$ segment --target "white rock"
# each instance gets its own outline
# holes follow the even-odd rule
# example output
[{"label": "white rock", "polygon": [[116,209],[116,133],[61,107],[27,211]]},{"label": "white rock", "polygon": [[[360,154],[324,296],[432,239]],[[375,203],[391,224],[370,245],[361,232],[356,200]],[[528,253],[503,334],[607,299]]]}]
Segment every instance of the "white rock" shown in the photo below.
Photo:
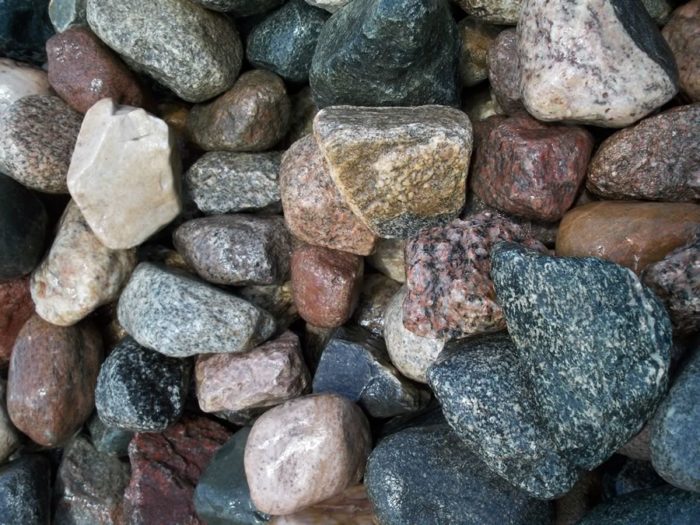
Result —
[{"label": "white rock", "polygon": [[50,94],[50,88],[48,80],[47,73],[40,69],[24,63],[19,62],[6,58],[0,58],[0,115],[15,101],[25,96],[37,94],[38,95],[46,95]]},{"label": "white rock", "polygon": [[175,136],[166,123],[141,109],[128,106],[116,106],[111,99],[103,99],[90,108],[85,115],[67,176],[69,191],[94,233],[105,246],[112,249],[127,249],[137,246],[176,217],[181,211],[179,192],[180,165],[175,146]]},{"label": "white rock", "polygon": [[321,8],[332,13],[337,11],[352,1],[353,0],[306,0],[307,3],[311,5],[316,7]]},{"label": "white rock", "polygon": [[0,463],[2,463],[16,450],[19,445],[19,436],[15,428],[12,424],[8,415],[6,405],[6,381],[0,379]]}]

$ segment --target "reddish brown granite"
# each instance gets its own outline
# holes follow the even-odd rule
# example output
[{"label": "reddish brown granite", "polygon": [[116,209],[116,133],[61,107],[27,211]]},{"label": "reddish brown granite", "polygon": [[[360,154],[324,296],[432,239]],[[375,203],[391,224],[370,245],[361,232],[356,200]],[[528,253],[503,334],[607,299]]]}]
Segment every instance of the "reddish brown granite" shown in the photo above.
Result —
[{"label": "reddish brown granite", "polygon": [[24,324],[34,312],[34,308],[29,289],[29,277],[0,283],[0,368],[5,368],[9,363],[11,352],[17,335]]},{"label": "reddish brown granite", "polygon": [[700,101],[700,0],[693,0],[677,8],[661,32],[670,47],[678,66],[680,87],[693,101]]}]

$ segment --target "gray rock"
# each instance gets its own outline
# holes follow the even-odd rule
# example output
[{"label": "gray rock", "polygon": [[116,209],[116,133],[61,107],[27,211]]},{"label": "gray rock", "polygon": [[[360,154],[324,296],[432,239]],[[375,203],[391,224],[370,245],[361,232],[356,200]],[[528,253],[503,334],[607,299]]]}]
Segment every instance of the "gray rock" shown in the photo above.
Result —
[{"label": "gray rock", "polygon": [[117,310],[119,322],[130,335],[140,344],[172,357],[183,357],[201,353],[215,353],[245,351],[251,349],[271,336],[276,328],[275,321],[268,313],[237,297],[216,288],[183,272],[163,268],[147,263],[141,263],[134,272],[120,298]]},{"label": "gray rock", "polygon": [[523,0],[455,0],[458,5],[468,14],[476,19],[496,24],[511,25],[516,25]]},{"label": "gray rock", "polygon": [[62,32],[72,27],[87,25],[86,10],[87,0],[51,0],[48,7],[48,13],[52,24],[57,32]]},{"label": "gray rock", "polygon": [[324,9],[329,12],[333,13],[337,11],[352,1],[353,0],[305,0],[308,4]]},{"label": "gray rock", "polygon": [[8,525],[47,525],[50,521],[50,510],[51,496],[50,492],[51,468],[49,461],[45,457],[38,455],[24,455],[10,463],[0,466],[0,523]]},{"label": "gray rock", "polygon": [[192,2],[180,0],[124,0],[117,2],[109,0],[87,0],[87,18],[91,28],[103,42],[120,54],[130,65],[148,74],[188,102],[201,102],[222,93],[233,85],[242,64],[243,48],[236,29],[228,19],[221,15],[211,12]]},{"label": "gray rock", "polygon": [[89,422],[87,427],[89,432],[92,444],[98,452],[112,456],[123,457],[127,457],[128,453],[128,446],[134,434],[133,432],[115,427],[105,425],[96,413]]},{"label": "gray rock", "polygon": [[262,13],[278,6],[286,0],[192,0],[210,10],[227,12],[236,17],[242,17]]}]

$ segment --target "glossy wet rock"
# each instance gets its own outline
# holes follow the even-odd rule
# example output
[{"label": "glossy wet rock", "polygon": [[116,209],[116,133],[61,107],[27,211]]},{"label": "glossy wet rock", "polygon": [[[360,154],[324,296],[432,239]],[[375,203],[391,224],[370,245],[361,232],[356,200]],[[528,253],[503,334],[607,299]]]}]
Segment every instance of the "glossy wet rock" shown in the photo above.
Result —
[{"label": "glossy wet rock", "polygon": [[662,30],[662,34],[668,43],[678,64],[680,89],[688,95],[692,101],[700,101],[700,32],[697,27],[700,20],[700,2],[694,0],[678,7]]},{"label": "glossy wet rock", "polygon": [[515,25],[518,21],[518,17],[523,0],[456,0],[456,3],[469,15],[478,20],[481,20],[496,24],[509,25]]},{"label": "glossy wet rock", "polygon": [[20,446],[20,438],[18,433],[11,421],[8,415],[6,407],[6,381],[0,379],[0,463],[4,463],[7,458]]},{"label": "glossy wet rock", "polygon": [[30,64],[20,62],[7,58],[0,58],[0,115],[7,108],[17,100],[25,96],[34,95],[50,95],[50,88],[46,72],[41,69]]},{"label": "glossy wet rock", "polygon": [[51,495],[51,465],[46,457],[36,454],[22,455],[8,464],[0,466],[0,515],[5,523],[11,524],[34,525],[44,525],[49,523],[50,517]]},{"label": "glossy wet rock", "polygon": [[46,57],[45,48],[45,42],[54,32],[49,19],[47,8],[48,0],[4,0],[0,6],[0,55],[13,59],[30,62],[40,65],[44,63]]},{"label": "glossy wet rock", "polygon": [[72,27],[83,26],[87,24],[86,13],[86,8],[87,0],[50,0],[48,7],[48,14],[52,24],[57,32],[65,31]]},{"label": "glossy wet rock", "polygon": [[406,276],[404,260],[404,256],[406,241],[402,239],[379,239],[374,252],[367,257],[367,262],[373,267],[385,275],[398,282],[405,282]]},{"label": "glossy wet rock", "polygon": [[459,22],[458,28],[461,45],[459,59],[459,70],[463,86],[467,87],[475,85],[488,78],[488,59],[489,49],[499,33],[499,28],[472,18],[466,18]]},{"label": "glossy wet rock", "polygon": [[10,280],[0,283],[0,368],[4,369],[8,365],[13,345],[18,334],[24,323],[34,314],[34,307],[29,290],[28,278]]},{"label": "glossy wet rock", "polygon": [[488,62],[489,74],[489,79],[492,91],[492,96],[505,113],[512,114],[524,110],[520,88],[520,72],[516,29],[510,28],[499,33],[489,50]]},{"label": "glossy wet rock", "polygon": [[357,308],[353,316],[354,322],[367,330],[375,336],[382,337],[385,323],[384,322],[385,312],[389,303],[395,294],[401,288],[401,284],[381,274],[367,274],[363,283]]}]

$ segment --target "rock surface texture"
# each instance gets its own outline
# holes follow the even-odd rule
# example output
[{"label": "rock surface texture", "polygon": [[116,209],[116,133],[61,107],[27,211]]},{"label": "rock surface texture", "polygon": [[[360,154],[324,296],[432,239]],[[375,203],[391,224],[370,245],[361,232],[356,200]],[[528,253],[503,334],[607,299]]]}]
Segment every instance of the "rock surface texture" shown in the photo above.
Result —
[{"label": "rock surface texture", "polygon": [[17,100],[25,96],[34,95],[50,95],[50,87],[46,72],[34,66],[7,58],[0,58],[0,115],[12,104]]},{"label": "rock surface texture", "polygon": [[51,466],[49,460],[44,456],[36,454],[23,455],[7,464],[0,466],[0,514],[5,522],[9,524],[44,525],[50,521],[51,489]]},{"label": "rock surface texture", "polygon": [[673,13],[667,24],[663,27],[662,34],[672,51],[678,66],[679,74],[679,86],[693,101],[700,102],[700,31],[697,26],[700,21],[700,4],[699,0],[693,0],[677,8]]}]

